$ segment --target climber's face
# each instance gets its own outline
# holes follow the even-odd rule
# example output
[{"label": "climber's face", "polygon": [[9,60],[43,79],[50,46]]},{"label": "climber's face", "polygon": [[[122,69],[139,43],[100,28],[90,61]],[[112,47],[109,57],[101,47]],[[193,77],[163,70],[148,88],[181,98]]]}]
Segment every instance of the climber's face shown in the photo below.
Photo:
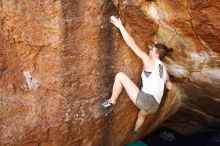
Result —
[{"label": "climber's face", "polygon": [[149,57],[150,55],[153,59],[154,58],[158,56],[157,48],[153,45],[148,45],[149,51]]}]

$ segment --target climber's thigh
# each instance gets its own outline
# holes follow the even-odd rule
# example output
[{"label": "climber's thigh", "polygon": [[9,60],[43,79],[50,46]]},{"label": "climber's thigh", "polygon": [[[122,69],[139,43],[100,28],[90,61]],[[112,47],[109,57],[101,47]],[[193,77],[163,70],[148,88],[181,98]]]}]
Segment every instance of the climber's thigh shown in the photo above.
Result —
[{"label": "climber's thigh", "polygon": [[134,104],[136,105],[136,99],[139,92],[139,89],[133,81],[125,74],[121,72],[117,74],[116,77],[116,78],[120,78],[118,79],[120,80],[128,95]]}]

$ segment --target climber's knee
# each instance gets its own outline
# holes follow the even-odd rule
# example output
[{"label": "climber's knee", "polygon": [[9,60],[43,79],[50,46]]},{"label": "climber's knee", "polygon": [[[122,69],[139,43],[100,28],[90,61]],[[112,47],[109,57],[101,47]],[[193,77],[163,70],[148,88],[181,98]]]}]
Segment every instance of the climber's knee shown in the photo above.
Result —
[{"label": "climber's knee", "polygon": [[126,76],[125,73],[121,72],[120,72],[116,74],[115,80],[120,80],[120,81]]},{"label": "climber's knee", "polygon": [[140,110],[138,114],[138,118],[143,118],[143,120],[146,116],[147,114],[148,113],[143,110]]}]

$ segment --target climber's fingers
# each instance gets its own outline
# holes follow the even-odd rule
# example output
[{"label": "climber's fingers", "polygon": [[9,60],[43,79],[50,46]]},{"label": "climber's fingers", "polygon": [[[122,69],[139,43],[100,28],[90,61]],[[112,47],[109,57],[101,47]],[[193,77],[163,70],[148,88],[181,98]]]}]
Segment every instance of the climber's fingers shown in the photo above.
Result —
[{"label": "climber's fingers", "polygon": [[110,22],[114,24],[116,24],[117,18],[115,16],[111,16],[110,18]]},{"label": "climber's fingers", "polygon": [[114,17],[116,16],[111,16],[110,19],[111,24],[112,22],[116,27],[120,27],[118,26],[122,25],[120,18]]},{"label": "climber's fingers", "polygon": [[111,20],[109,21],[115,25],[115,22]]},{"label": "climber's fingers", "polygon": [[111,16],[110,19],[113,21],[117,21],[118,20],[115,16]]}]

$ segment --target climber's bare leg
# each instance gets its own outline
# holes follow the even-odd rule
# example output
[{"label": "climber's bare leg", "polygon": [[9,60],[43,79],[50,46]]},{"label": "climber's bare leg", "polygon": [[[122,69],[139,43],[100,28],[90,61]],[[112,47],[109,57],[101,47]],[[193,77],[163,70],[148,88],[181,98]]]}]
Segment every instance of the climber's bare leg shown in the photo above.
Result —
[{"label": "climber's bare leg", "polygon": [[110,101],[114,104],[115,104],[123,88],[124,87],[128,95],[134,104],[136,105],[136,99],[139,92],[139,89],[127,75],[121,72],[116,75],[115,80],[113,87],[112,95],[110,99]]},{"label": "climber's bare leg", "polygon": [[135,126],[135,131],[138,131],[140,127],[141,127],[144,122],[145,118],[148,113],[143,110],[140,110],[138,114],[138,115]]}]

